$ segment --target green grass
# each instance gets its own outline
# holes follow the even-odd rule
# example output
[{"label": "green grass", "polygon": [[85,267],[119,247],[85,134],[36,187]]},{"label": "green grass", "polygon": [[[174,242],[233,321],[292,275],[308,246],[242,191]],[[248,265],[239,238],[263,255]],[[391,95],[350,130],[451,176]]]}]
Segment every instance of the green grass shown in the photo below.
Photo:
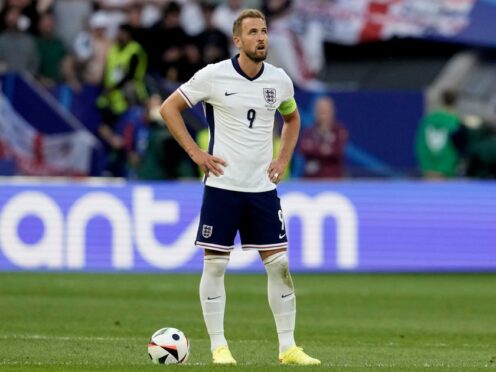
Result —
[{"label": "green grass", "polygon": [[[496,368],[496,275],[294,275],[298,305],[296,339],[310,354],[322,360],[324,366],[301,368],[278,366],[275,328],[267,302],[265,275],[226,275],[228,298],[226,317],[226,334],[239,365],[235,367],[215,367],[210,365],[209,341],[203,324],[198,297],[199,275],[50,274],[40,273],[1,273],[0,278],[0,371],[36,370],[62,371],[101,370],[126,371],[190,370],[215,371],[234,370],[238,371],[303,370],[328,369],[350,371],[407,371],[430,370],[470,371]],[[188,366],[153,366],[149,360],[146,351],[146,342],[155,329],[171,325],[181,329],[191,338],[192,350]]]}]

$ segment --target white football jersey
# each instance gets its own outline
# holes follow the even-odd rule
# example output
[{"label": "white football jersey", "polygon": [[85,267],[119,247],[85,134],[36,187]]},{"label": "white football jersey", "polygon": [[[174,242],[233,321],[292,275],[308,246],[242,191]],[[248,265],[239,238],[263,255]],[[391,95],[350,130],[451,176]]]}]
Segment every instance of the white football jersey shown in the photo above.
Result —
[{"label": "white football jersey", "polygon": [[227,166],[223,168],[224,174],[218,177],[212,174],[206,178],[205,185],[230,190],[248,192],[260,192],[272,190],[276,187],[270,180],[267,172],[273,156],[273,129],[276,111],[281,103],[293,97],[294,93],[293,85],[288,75],[281,69],[265,63],[257,76],[250,78],[242,71],[236,58],[209,65],[199,71],[187,82],[177,89],[190,107],[202,101],[210,132],[209,153],[221,158],[227,162]]}]

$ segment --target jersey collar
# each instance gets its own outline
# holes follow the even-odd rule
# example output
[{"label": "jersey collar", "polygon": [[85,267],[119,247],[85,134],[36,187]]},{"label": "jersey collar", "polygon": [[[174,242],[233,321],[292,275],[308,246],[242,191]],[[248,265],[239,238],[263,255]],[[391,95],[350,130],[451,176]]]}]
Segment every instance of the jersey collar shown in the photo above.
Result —
[{"label": "jersey collar", "polygon": [[244,72],[241,68],[238,61],[239,54],[238,54],[231,59],[233,66],[238,73],[245,78],[251,81],[255,80],[261,76],[264,70],[264,63],[262,63],[262,66],[259,72],[254,77],[250,77],[246,74]]}]

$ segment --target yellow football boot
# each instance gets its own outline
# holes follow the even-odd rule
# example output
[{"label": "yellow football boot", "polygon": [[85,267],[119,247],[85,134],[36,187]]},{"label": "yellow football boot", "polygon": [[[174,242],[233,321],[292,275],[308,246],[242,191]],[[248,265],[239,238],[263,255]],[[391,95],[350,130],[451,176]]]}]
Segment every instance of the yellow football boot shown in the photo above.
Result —
[{"label": "yellow football boot", "polygon": [[233,357],[228,347],[226,346],[220,346],[215,349],[212,353],[213,357],[213,363],[215,364],[236,365],[237,363],[236,361]]},{"label": "yellow football boot", "polygon": [[283,352],[279,354],[279,360],[281,364],[292,365],[319,365],[321,364],[320,360],[311,357],[304,352],[302,348],[297,346],[293,346]]}]

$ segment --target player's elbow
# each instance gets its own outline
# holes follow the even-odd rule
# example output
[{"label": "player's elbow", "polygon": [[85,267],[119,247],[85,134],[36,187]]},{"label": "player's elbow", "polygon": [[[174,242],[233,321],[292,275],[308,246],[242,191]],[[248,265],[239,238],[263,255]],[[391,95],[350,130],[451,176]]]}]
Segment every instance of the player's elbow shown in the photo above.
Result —
[{"label": "player's elbow", "polygon": [[170,103],[167,98],[161,105],[159,111],[161,116],[166,123],[167,123],[168,120],[167,119],[168,114],[171,110]]},{"label": "player's elbow", "polygon": [[182,111],[186,108],[186,104],[184,102],[181,98],[177,93],[173,93],[163,102],[160,108],[160,113],[163,119],[167,125],[176,118],[181,115],[181,111]]},{"label": "player's elbow", "polygon": [[160,111],[161,116],[166,125],[169,129],[170,131],[170,123],[174,122],[173,116],[174,118],[174,112],[176,112],[180,115],[178,111],[171,102],[167,99],[162,104],[159,111]]}]

